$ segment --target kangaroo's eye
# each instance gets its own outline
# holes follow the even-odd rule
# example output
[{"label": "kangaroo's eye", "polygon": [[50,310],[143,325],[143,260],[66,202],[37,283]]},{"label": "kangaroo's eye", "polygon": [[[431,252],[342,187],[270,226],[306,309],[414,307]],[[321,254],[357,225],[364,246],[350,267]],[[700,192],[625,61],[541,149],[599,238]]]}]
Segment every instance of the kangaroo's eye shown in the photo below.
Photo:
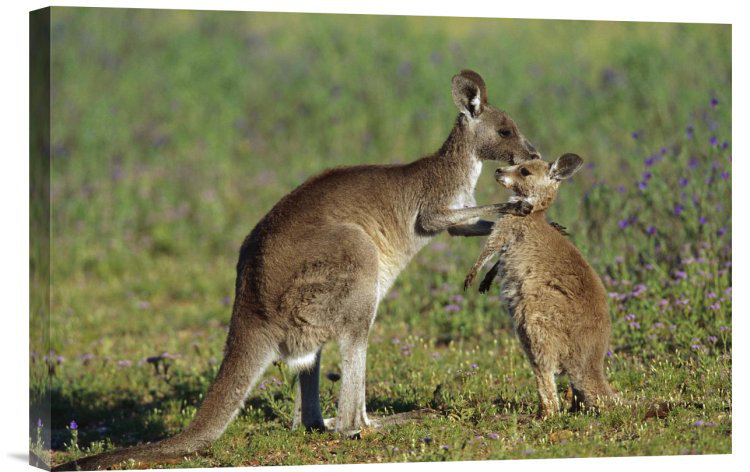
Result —
[{"label": "kangaroo's eye", "polygon": [[498,131],[498,133],[499,135],[504,138],[510,138],[512,135],[513,134],[511,130],[509,129],[502,129]]},{"label": "kangaroo's eye", "polygon": [[521,175],[525,177],[531,174],[531,173],[527,168],[523,167],[520,170]]}]

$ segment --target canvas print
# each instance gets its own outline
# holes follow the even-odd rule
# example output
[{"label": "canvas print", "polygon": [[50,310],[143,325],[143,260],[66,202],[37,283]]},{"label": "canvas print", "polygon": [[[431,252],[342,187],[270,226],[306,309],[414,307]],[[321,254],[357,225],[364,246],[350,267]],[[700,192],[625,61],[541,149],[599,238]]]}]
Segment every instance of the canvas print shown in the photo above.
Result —
[{"label": "canvas print", "polygon": [[444,461],[732,453],[731,25],[664,23],[81,8],[54,8],[31,12],[31,164],[30,463],[43,469],[79,470]]}]

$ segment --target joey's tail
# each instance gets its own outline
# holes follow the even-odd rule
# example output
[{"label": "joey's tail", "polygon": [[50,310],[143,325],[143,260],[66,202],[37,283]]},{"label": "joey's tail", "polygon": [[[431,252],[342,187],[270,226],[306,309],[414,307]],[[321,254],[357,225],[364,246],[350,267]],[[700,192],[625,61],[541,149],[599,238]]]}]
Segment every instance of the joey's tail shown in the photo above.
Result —
[{"label": "joey's tail", "polygon": [[[242,406],[247,395],[269,365],[274,359],[274,351],[269,342],[256,332],[255,336],[245,330],[230,329],[225,355],[219,371],[204,400],[193,420],[183,432],[158,442],[109,452],[83,458],[54,467],[52,471],[63,470],[89,470],[106,469],[129,459],[144,462],[157,462],[179,459],[206,447],[222,435],[228,425]],[[238,321],[233,317],[233,326]]]}]

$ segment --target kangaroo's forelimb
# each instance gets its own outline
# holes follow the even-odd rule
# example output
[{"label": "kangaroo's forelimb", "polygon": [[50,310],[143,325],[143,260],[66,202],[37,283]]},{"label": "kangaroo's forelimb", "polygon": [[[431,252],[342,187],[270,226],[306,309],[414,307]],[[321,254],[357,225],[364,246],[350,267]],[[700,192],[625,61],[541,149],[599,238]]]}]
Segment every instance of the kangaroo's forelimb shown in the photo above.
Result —
[{"label": "kangaroo's forelimb", "polygon": [[517,202],[502,203],[468,208],[431,210],[423,211],[419,216],[418,222],[422,230],[429,232],[437,232],[445,230],[451,227],[465,223],[473,219],[485,217],[493,215],[497,216],[509,214],[517,216],[525,216],[529,214],[533,207],[525,201],[515,201]]}]

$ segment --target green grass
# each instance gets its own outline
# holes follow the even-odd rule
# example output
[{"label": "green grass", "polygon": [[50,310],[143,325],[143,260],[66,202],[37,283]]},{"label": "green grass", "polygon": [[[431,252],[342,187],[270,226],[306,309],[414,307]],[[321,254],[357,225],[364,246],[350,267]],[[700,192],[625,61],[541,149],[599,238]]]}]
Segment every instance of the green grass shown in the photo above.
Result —
[{"label": "green grass", "polygon": [[[179,466],[249,465],[731,453],[731,142],[731,82],[731,27],[707,25],[276,14],[57,8],[52,13],[51,260],[50,313],[37,298],[32,303],[31,402],[42,409],[46,390],[51,396],[50,436],[35,448],[52,448],[55,464],[77,455],[161,439],[188,424],[218,368],[229,318],[236,259],[243,238],[276,201],[310,176],[334,165],[407,162],[438,149],[457,115],[450,97],[450,77],[462,68],[474,68],[486,79],[490,102],[508,111],[547,160],[569,151],[581,154],[589,165],[563,187],[549,217],[566,226],[611,293],[612,354],[606,362],[611,385],[641,406],[635,414],[623,405],[594,414],[564,414],[548,420],[529,420],[536,407],[535,382],[495,290],[488,296],[460,292],[464,276],[481,248],[482,240],[438,237],[411,262],[379,309],[368,352],[368,410],[375,415],[431,407],[441,412],[434,419],[366,434],[361,440],[346,440],[334,434],[292,432],[293,378],[284,365],[272,367],[220,442]],[[325,375],[339,372],[337,349],[331,344],[324,349],[321,388],[324,416],[334,416],[338,385]],[[487,169],[478,184],[477,199],[482,204],[506,200]],[[647,404],[659,400],[677,403],[666,418],[643,419]],[[32,280],[44,284],[44,262],[32,251]],[[153,364],[144,359],[165,352],[176,356]],[[75,442],[68,427],[73,419],[79,426]],[[37,417],[31,417],[30,438],[35,441]]]}]

